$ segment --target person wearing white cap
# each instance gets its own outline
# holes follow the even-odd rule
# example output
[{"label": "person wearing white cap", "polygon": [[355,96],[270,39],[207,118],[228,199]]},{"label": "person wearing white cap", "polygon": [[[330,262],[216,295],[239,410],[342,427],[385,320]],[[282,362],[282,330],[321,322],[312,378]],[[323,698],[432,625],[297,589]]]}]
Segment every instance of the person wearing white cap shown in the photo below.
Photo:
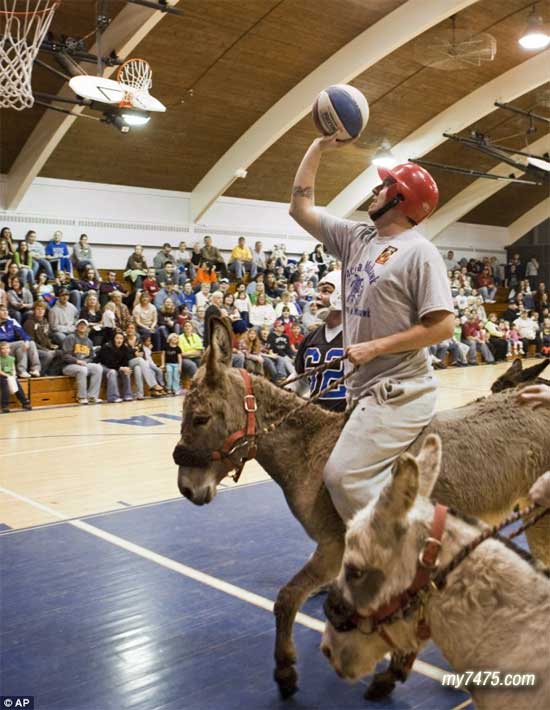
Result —
[{"label": "person wearing white cap", "polygon": [[[344,355],[342,331],[341,271],[331,271],[323,276],[318,285],[317,314],[324,324],[308,333],[300,345],[295,361],[295,366],[297,373],[302,373],[309,368],[328,363]],[[310,391],[310,395],[314,396],[344,375],[344,362],[340,361],[322,373],[308,378]],[[325,408],[334,411],[346,411],[346,387],[344,383],[319,398],[318,403]]]},{"label": "person wearing white cap", "polygon": [[[76,331],[65,338],[62,345],[63,355],[63,375],[75,377],[77,386],[77,400],[79,404],[87,404],[91,402],[100,403],[99,394],[102,376],[102,365],[93,362],[94,354],[93,344],[88,335],[88,323],[84,318],[76,321]],[[90,379],[88,385],[88,376]]]}]

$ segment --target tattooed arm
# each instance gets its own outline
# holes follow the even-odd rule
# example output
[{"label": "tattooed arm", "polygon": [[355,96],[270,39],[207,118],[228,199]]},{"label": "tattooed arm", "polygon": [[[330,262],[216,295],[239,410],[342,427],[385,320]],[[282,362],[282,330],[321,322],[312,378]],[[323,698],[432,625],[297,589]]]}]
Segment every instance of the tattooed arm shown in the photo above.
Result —
[{"label": "tattooed arm", "polygon": [[315,206],[314,192],[316,175],[319,167],[322,153],[327,149],[344,147],[348,142],[339,142],[332,136],[315,139],[306,153],[297,171],[293,186],[289,212],[295,221],[314,237],[320,239],[320,225],[319,216]]}]

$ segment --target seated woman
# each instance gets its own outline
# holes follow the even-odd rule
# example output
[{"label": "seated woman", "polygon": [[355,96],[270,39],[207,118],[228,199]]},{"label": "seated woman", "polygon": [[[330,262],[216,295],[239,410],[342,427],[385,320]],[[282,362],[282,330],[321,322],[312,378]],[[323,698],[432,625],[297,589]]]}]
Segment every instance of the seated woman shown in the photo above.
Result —
[{"label": "seated woman", "polygon": [[117,329],[118,329],[124,332],[129,324],[132,320],[128,307],[123,302],[123,294],[118,291],[113,291],[109,296],[109,301],[115,304],[115,320]]},{"label": "seated woman", "polygon": [[11,288],[7,290],[8,308],[10,316],[22,324],[32,311],[33,305],[33,297],[31,292],[23,286],[20,278],[16,276],[12,279]]},{"label": "seated woman", "polygon": [[246,291],[246,284],[239,284],[235,295],[234,304],[238,311],[242,320],[248,325],[250,321],[250,314],[251,302]]},{"label": "seated woman", "polygon": [[[156,397],[162,396],[166,393],[164,375],[162,369],[154,361],[152,357],[153,350],[151,336],[146,336],[142,339],[141,348],[142,348],[141,355],[139,350],[135,350],[136,357],[130,361],[130,365],[137,362],[141,368],[142,359],[146,367],[143,370],[143,376],[150,389],[151,396]],[[131,327],[135,330],[135,326],[131,323]],[[153,378],[150,377],[152,372]]]},{"label": "seated woman", "polygon": [[43,272],[40,272],[34,285],[32,290],[34,295],[34,299],[44,301],[48,307],[52,307],[56,301],[56,297],[53,284],[49,281],[47,273]]},{"label": "seated woman", "polygon": [[[107,387],[107,400],[112,403],[116,403],[133,400],[131,384],[131,370],[129,363],[133,353],[126,343],[122,332],[118,331],[110,342],[105,343],[101,348],[98,355],[98,359],[102,366],[106,377]],[[122,399],[120,395],[122,389]]]},{"label": "seated woman", "polygon": [[[131,350],[131,357],[129,365],[134,375],[137,399],[143,399],[144,393],[144,388],[143,383],[145,382],[150,390],[150,396],[157,397],[164,395],[164,379],[161,370],[155,364],[152,359],[151,353],[150,336],[145,336],[142,340],[137,334],[135,323],[129,323],[125,333],[126,343]],[[146,349],[145,342],[150,343]]]},{"label": "seated woman", "polygon": [[88,242],[88,236],[85,234],[81,234],[78,242],[73,246],[72,260],[74,272],[75,274],[80,275],[84,274],[88,267],[92,268],[96,277],[98,277],[98,273],[93,263],[92,250]]},{"label": "seated woman", "polygon": [[276,319],[276,315],[275,310],[272,305],[267,303],[266,295],[262,293],[257,295],[256,304],[251,307],[250,314],[250,324],[256,327],[260,327],[264,325],[272,326]]},{"label": "seated woman", "polygon": [[160,346],[162,350],[169,335],[173,333],[179,335],[181,331],[181,327],[178,318],[178,314],[174,300],[168,297],[161,306],[158,313],[158,330],[160,338]]},{"label": "seated woman", "polygon": [[20,276],[23,283],[28,284],[31,289],[34,284],[34,269],[33,258],[26,241],[22,240],[19,243],[13,255],[13,262],[17,264],[20,272]]},{"label": "seated woman", "polygon": [[148,267],[143,252],[143,247],[140,245],[136,245],[134,251],[127,260],[126,269],[124,273],[124,277],[129,280],[135,290],[142,288],[143,281],[147,273]]},{"label": "seated woman", "polygon": [[160,336],[157,328],[158,316],[157,310],[151,302],[151,298],[147,292],[142,291],[139,295],[138,302],[134,307],[132,314],[137,327],[137,331],[140,336],[150,335],[155,349],[160,351]]},{"label": "seated woman", "polygon": [[86,295],[84,299],[83,307],[80,312],[80,317],[88,321],[90,328],[89,333],[89,337],[95,347],[101,346],[103,342],[105,335],[102,324],[102,313],[97,293],[93,291],[89,291]]},{"label": "seated woman", "polygon": [[36,301],[33,307],[33,311],[26,319],[23,327],[26,332],[36,344],[42,375],[59,375],[63,366],[62,359],[62,353],[58,345],[51,340],[50,335],[50,327],[46,312],[47,311],[46,304],[42,301]]},{"label": "seated woman", "polygon": [[82,278],[76,281],[75,284],[77,288],[81,293],[85,294],[90,291],[94,291],[99,294],[100,282],[97,276],[95,270],[92,266],[88,266],[83,273]]},{"label": "seated woman", "polygon": [[264,357],[261,353],[261,345],[255,327],[250,327],[243,333],[239,339],[239,350],[244,355],[245,363],[245,369],[249,372],[259,375],[264,375]]},{"label": "seated woman", "polygon": [[178,343],[183,356],[182,365],[183,379],[192,379],[198,368],[204,351],[204,345],[202,339],[195,331],[191,321],[184,322],[183,332],[179,337]]}]

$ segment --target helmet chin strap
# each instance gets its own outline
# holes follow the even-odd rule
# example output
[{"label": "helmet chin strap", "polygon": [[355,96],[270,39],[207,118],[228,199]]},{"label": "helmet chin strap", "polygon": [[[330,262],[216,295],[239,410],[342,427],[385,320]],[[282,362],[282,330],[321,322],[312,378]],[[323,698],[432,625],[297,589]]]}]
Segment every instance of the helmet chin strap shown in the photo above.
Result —
[{"label": "helmet chin strap", "polygon": [[404,201],[404,197],[399,193],[397,195],[385,204],[380,208],[374,212],[370,214],[371,219],[375,222],[387,212],[397,206],[399,203]]}]

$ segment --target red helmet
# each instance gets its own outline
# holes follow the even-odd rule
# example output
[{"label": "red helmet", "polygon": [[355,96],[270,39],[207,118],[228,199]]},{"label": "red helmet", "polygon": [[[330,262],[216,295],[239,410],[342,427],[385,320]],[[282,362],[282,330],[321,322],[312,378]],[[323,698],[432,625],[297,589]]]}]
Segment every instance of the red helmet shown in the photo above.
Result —
[{"label": "red helmet", "polygon": [[382,180],[391,177],[396,180],[396,184],[390,186],[387,192],[389,201],[401,194],[402,200],[396,205],[396,209],[400,211],[416,224],[418,224],[432,213],[437,206],[439,195],[437,184],[429,172],[419,165],[412,163],[405,163],[389,169],[382,167],[378,167],[378,174]]}]

